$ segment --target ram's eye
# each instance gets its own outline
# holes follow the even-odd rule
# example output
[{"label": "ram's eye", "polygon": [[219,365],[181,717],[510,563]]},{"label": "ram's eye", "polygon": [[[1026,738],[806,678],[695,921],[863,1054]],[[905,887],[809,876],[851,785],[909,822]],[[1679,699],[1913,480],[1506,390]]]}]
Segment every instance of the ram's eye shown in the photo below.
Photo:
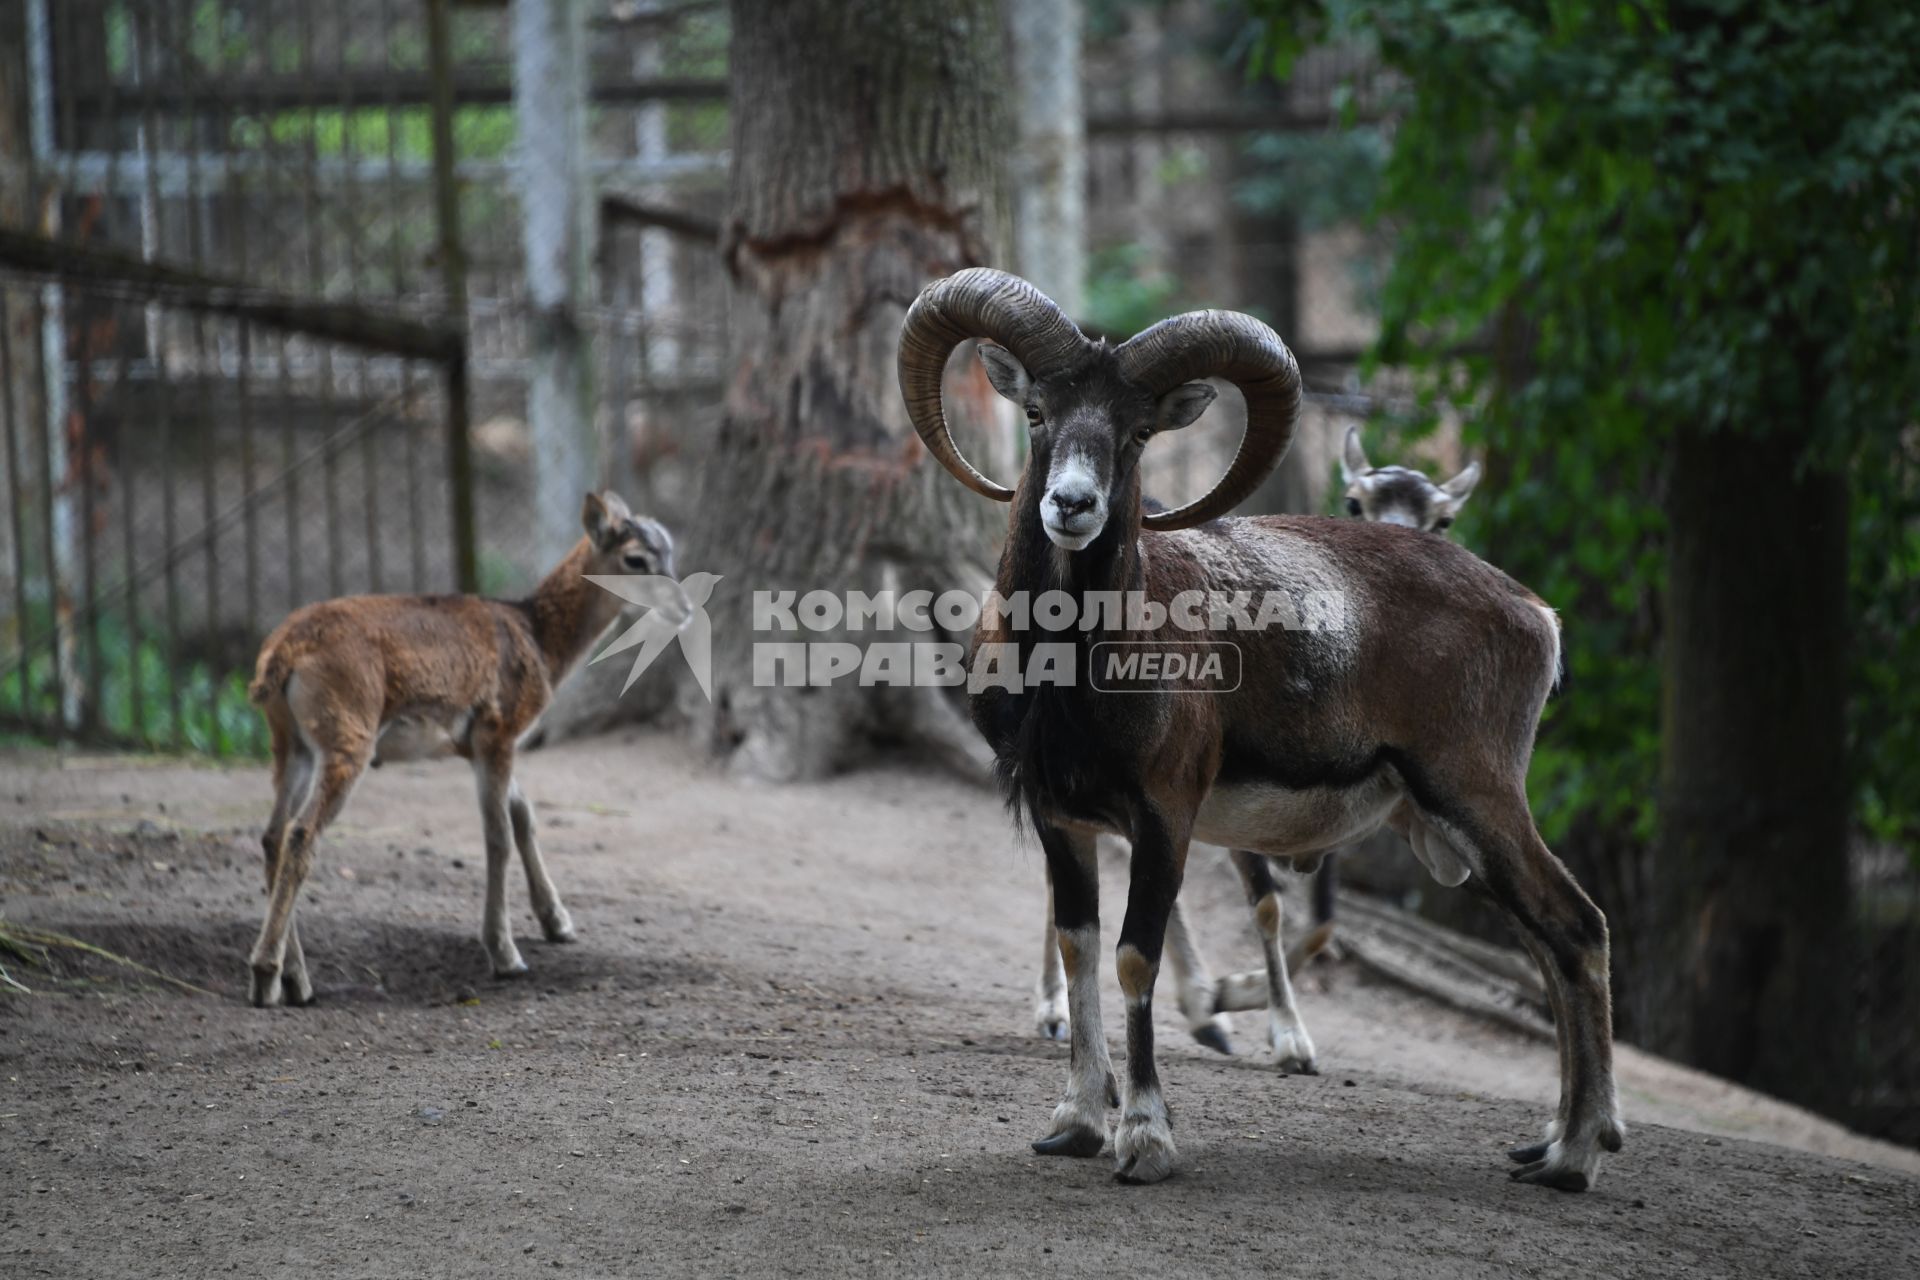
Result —
[{"label": "ram's eye", "polygon": [[1443,517],[1436,521],[1435,530],[1444,531],[1450,528],[1454,523],[1454,517]]},{"label": "ram's eye", "polygon": [[1037,406],[1029,405],[1025,408],[1025,418],[1031,426],[1041,426],[1042,418],[1041,412]]},{"label": "ram's eye", "polygon": [[1362,505],[1359,499],[1354,497],[1350,497],[1346,499],[1346,509],[1351,516],[1359,517],[1362,513]]},{"label": "ram's eye", "polygon": [[1149,426],[1138,429],[1134,434],[1133,438],[1135,443],[1142,445],[1146,444],[1155,434],[1154,428]]}]

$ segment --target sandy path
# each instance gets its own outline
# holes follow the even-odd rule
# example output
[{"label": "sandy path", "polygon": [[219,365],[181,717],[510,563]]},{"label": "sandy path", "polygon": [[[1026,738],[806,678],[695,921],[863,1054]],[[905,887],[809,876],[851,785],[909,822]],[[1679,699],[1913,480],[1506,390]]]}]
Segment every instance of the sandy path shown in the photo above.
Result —
[{"label": "sandy path", "polygon": [[[1162,1061],[1183,1153],[1180,1177],[1155,1189],[1116,1187],[1107,1161],[1045,1161],[1029,1154],[1063,1079],[1065,1051],[1027,1033],[1042,876],[1036,851],[1015,845],[993,799],[934,775],[897,768],[794,789],[748,788],[701,767],[671,738],[641,736],[574,744],[527,757],[522,775],[542,815],[550,865],[583,935],[573,948],[541,944],[514,883],[515,916],[532,979],[493,983],[477,943],[481,866],[470,779],[459,764],[398,766],[372,775],[326,846],[301,918],[321,1005],[266,1013],[244,1007],[244,960],[261,908],[255,834],[268,800],[263,771],[35,755],[0,756],[0,912],[85,937],[214,990],[194,997],[86,962],[63,981],[22,973],[43,994],[0,996],[0,1151],[9,1174],[0,1213],[0,1275],[112,1276],[212,1272],[357,1276],[489,1275],[549,1266],[588,1275],[839,1274],[849,1272],[1133,1274],[1172,1263],[1191,1273],[1357,1275],[1533,1274],[1920,1275],[1920,1153],[1871,1142],[1793,1109],[1627,1049],[1621,1053],[1630,1142],[1589,1195],[1571,1197],[1507,1182],[1499,1149],[1536,1131],[1555,1092],[1551,1049],[1324,965],[1301,984],[1325,1075],[1280,1078],[1254,1049],[1255,1017],[1242,1015],[1241,1057],[1208,1055],[1163,1017]],[[1216,966],[1255,956],[1225,863],[1209,855],[1193,870],[1188,897]],[[1120,868],[1108,868],[1108,918],[1120,912]]]}]

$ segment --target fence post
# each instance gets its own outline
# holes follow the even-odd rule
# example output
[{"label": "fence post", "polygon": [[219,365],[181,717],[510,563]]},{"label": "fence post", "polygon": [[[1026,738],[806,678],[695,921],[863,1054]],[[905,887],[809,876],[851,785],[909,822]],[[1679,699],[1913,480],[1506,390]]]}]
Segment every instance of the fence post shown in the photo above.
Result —
[{"label": "fence post", "polygon": [[516,162],[529,314],[530,364],[526,405],[532,458],[535,551],[543,568],[571,548],[579,536],[579,505],[585,492],[598,484],[600,468],[591,332],[586,314],[592,303],[598,209],[588,158],[585,6],[568,0],[513,0],[513,86],[517,133]]},{"label": "fence post", "polygon": [[467,291],[467,268],[461,236],[457,160],[454,132],[454,81],[449,9],[451,0],[426,0],[431,88],[433,171],[439,255],[447,323],[460,335],[459,350],[443,362],[452,535],[457,590],[470,593],[479,591],[470,426],[469,356],[471,351]]},{"label": "fence post", "polygon": [[[52,623],[52,664],[58,700],[54,728],[57,737],[78,727],[83,700],[72,620],[72,596],[75,520],[69,482],[68,409],[65,358],[66,334],[64,290],[56,283],[41,288],[42,446],[43,517],[49,610]],[[54,115],[53,37],[48,0],[29,0],[26,14],[29,80],[29,139],[34,171],[41,189],[41,232],[52,239],[60,236],[62,192],[55,174],[57,143]]]}]

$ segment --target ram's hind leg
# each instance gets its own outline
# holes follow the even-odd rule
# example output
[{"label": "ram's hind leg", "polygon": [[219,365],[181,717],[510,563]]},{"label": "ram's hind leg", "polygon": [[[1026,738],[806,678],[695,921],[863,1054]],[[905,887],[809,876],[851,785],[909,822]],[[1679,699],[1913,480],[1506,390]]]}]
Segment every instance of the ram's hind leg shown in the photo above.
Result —
[{"label": "ram's hind leg", "polygon": [[1282,946],[1283,913],[1279,887],[1266,856],[1236,849],[1231,854],[1235,869],[1239,872],[1262,942],[1266,971],[1266,1005],[1269,1016],[1269,1039],[1281,1071],[1303,1074],[1318,1074],[1314,1047],[1298,1011]]},{"label": "ram's hind leg", "polygon": [[510,783],[507,800],[514,841],[521,858],[534,911],[549,942],[568,943],[576,941],[575,927],[547,871],[538,844],[534,814],[516,779]]},{"label": "ram's hind leg", "polygon": [[1554,1011],[1562,1077],[1561,1104],[1540,1148],[1521,1148],[1515,1155],[1530,1157],[1513,1177],[1569,1191],[1585,1190],[1595,1180],[1602,1153],[1620,1150],[1625,1134],[1613,1078],[1608,929],[1605,918],[1537,834],[1522,793],[1517,790],[1481,797],[1468,808],[1472,834],[1441,824],[1449,839],[1472,844],[1479,855],[1476,870],[1488,895],[1506,911],[1540,966]]},{"label": "ram's hind leg", "polygon": [[1097,842],[1093,836],[1037,823],[1039,837],[1047,857],[1058,946],[1066,975],[1071,1037],[1069,1081],[1063,1098],[1054,1111],[1047,1136],[1031,1144],[1040,1155],[1097,1156],[1106,1143],[1106,1110],[1118,1102],[1100,1011]]}]

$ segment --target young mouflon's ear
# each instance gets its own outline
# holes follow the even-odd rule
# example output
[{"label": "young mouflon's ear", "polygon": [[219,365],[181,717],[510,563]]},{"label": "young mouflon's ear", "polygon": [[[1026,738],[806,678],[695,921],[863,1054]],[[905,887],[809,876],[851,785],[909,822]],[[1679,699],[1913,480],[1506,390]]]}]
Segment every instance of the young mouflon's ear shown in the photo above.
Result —
[{"label": "young mouflon's ear", "polygon": [[1341,460],[1342,480],[1350,485],[1360,476],[1372,470],[1361,446],[1359,425],[1351,425],[1346,433]]},{"label": "young mouflon's ear", "polygon": [[596,544],[604,547],[617,538],[631,514],[623,500],[615,493],[609,491],[603,494],[588,493],[584,501],[582,515],[582,524],[585,531]]},{"label": "young mouflon's ear", "polygon": [[979,356],[986,369],[989,380],[999,394],[1019,405],[1025,405],[1027,394],[1031,386],[1031,378],[1021,362],[1007,349],[996,344],[982,341],[978,345]]},{"label": "young mouflon's ear", "polygon": [[600,495],[590,492],[585,496],[582,512],[582,526],[585,531],[596,543],[600,541],[602,534],[608,523],[606,506]]},{"label": "young mouflon's ear", "polygon": [[1203,382],[1190,382],[1177,387],[1160,398],[1156,413],[1156,431],[1168,431],[1184,428],[1199,418],[1216,397],[1217,393],[1213,387]]},{"label": "young mouflon's ear", "polygon": [[1477,461],[1469,463],[1461,472],[1441,484],[1439,488],[1451,498],[1456,507],[1464,503],[1473,490],[1481,474],[1481,469]]}]

